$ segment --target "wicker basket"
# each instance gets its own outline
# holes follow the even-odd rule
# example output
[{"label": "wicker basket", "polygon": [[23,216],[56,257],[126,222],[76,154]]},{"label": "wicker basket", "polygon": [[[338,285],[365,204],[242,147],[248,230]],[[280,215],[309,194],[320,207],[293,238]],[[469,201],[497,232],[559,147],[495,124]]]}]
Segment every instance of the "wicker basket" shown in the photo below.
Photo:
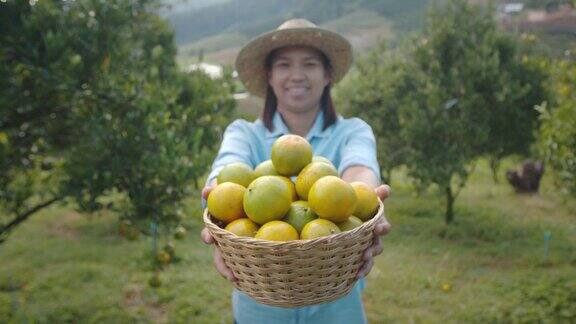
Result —
[{"label": "wicker basket", "polygon": [[380,202],[379,210],[373,218],[352,230],[315,239],[281,242],[268,241],[246,237],[240,237],[219,227],[206,209],[204,213],[204,222],[214,238],[222,254],[225,264],[232,270],[236,277],[235,287],[261,303],[274,306],[293,307],[317,304],[332,301],[348,293],[356,282],[356,275],[362,263],[363,252],[372,244],[374,226],[384,218],[384,205]]}]

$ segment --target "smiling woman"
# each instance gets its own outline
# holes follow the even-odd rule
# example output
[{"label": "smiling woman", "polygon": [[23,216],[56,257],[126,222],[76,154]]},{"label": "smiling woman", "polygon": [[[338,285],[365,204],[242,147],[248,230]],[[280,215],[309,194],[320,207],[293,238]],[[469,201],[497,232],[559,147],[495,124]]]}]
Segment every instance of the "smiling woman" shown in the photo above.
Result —
[{"label": "smiling woman", "polygon": [[[352,50],[348,41],[340,35],[318,27],[311,22],[301,19],[293,19],[284,23],[276,30],[262,35],[247,44],[238,55],[236,65],[239,76],[248,91],[257,96],[265,97],[265,105],[261,119],[251,123],[244,120],[237,120],[228,126],[221,146],[202,194],[206,200],[216,183],[215,178],[226,165],[237,162],[245,163],[253,168],[265,161],[271,159],[273,143],[283,135],[294,134],[304,137],[312,147],[314,154],[325,157],[333,164],[339,175],[346,182],[363,182],[383,200],[389,196],[389,186],[379,184],[379,168],[376,157],[375,137],[369,125],[357,118],[345,119],[337,115],[330,96],[331,85],[341,80],[351,66]],[[232,303],[235,320],[239,323],[366,323],[366,318],[362,304],[361,293],[365,283],[360,279],[349,293],[334,301],[317,305],[289,308],[283,308],[262,304],[241,291],[234,290]],[[362,264],[356,278],[363,278],[369,272],[373,262],[372,258],[382,252],[379,236],[388,232],[390,225],[385,221],[375,226],[372,245],[365,250]],[[214,257],[215,268],[224,276],[233,281],[237,280],[232,272],[223,261],[220,250],[216,247]],[[203,241],[209,245],[215,242],[206,228],[202,233]]]}]

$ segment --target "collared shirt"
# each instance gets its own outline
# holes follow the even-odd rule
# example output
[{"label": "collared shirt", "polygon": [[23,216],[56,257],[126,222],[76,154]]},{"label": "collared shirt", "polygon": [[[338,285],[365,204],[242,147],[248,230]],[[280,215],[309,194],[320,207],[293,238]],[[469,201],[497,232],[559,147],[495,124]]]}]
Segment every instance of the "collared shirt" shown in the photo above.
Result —
[{"label": "collared shirt", "polygon": [[[306,138],[313,148],[314,154],[328,158],[335,165],[340,175],[348,168],[352,166],[365,166],[369,168],[380,178],[380,170],[377,162],[375,137],[370,126],[359,118],[344,119],[340,115],[335,123],[323,131],[324,115],[320,110],[315,121]],[[221,147],[213,164],[207,183],[211,182],[225,165],[235,162],[242,162],[254,168],[262,162],[271,158],[271,147],[274,141],[282,135],[290,133],[280,114],[276,113],[273,118],[274,131],[269,131],[260,119],[253,122],[239,119],[230,124],[225,131]]]},{"label": "collared shirt", "polygon": [[[233,290],[232,301],[234,318],[238,324],[253,323],[286,324],[315,323],[347,324],[366,323],[366,317],[362,306],[361,292],[364,286],[364,279],[361,279],[347,295],[335,301],[318,305],[292,308],[284,308],[265,305],[258,302],[238,290]],[[335,166],[341,176],[347,168],[354,166],[365,166],[371,169],[379,180],[380,172],[376,156],[376,147],[375,138],[370,126],[360,119],[356,118],[345,119],[339,116],[336,123],[323,130],[324,114],[320,111],[306,138],[313,148],[314,154],[328,158]],[[290,133],[280,114],[276,113],[273,118],[274,131],[269,131],[259,119],[254,122],[250,122],[243,120],[236,120],[228,126],[225,132],[221,147],[213,164],[212,170],[207,179],[207,184],[211,182],[225,165],[235,162],[243,162],[254,168],[262,162],[270,159],[272,143],[282,135]]]}]

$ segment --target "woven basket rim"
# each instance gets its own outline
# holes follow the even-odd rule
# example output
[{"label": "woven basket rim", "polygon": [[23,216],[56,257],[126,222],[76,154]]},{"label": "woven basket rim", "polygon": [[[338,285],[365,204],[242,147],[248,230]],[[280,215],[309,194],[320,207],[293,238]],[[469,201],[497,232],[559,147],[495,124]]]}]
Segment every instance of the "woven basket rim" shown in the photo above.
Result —
[{"label": "woven basket rim", "polygon": [[289,241],[273,241],[258,239],[250,237],[245,237],[239,236],[220,227],[212,221],[208,208],[205,208],[203,215],[203,220],[210,233],[219,234],[225,237],[230,241],[259,246],[264,246],[274,248],[284,248],[302,245],[312,246],[324,243],[324,242],[337,240],[343,237],[353,236],[367,227],[375,227],[376,223],[382,221],[384,218],[384,205],[379,198],[379,207],[377,213],[369,220],[364,222],[359,226],[351,230],[341,232],[318,238],[310,239],[301,239]]}]

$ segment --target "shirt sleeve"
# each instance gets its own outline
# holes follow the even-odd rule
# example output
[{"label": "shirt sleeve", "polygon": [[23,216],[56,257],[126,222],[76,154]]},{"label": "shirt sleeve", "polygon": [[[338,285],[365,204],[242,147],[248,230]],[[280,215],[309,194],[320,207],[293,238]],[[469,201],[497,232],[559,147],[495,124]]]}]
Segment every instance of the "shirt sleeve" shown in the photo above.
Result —
[{"label": "shirt sleeve", "polygon": [[376,141],[371,127],[367,123],[362,120],[357,118],[350,119],[353,123],[349,129],[349,134],[342,151],[341,160],[338,171],[341,175],[348,168],[354,166],[364,166],[370,168],[378,178],[376,179],[380,179],[380,170],[377,158]]},{"label": "shirt sleeve", "polygon": [[247,122],[243,120],[236,120],[227,127],[225,131],[220,149],[212,165],[211,171],[207,179],[206,184],[209,184],[218,174],[223,167],[231,163],[237,162],[241,162],[246,164],[253,168],[254,166],[251,157],[251,151],[249,139],[249,132],[247,126]]}]

